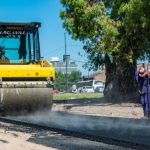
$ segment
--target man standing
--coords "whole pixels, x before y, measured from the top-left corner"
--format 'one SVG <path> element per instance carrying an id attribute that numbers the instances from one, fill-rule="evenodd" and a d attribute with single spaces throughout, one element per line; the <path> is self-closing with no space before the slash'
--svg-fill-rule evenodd
<path id="1" fill-rule="evenodd" d="M 145 69 L 144 67 L 140 67 L 139 71 L 136 71 L 135 74 L 138 85 L 140 96 L 141 94 L 141 98 L 142 106 L 144 114 L 144 118 L 147 119 L 149 118 L 149 109 L 148 94 L 148 84 L 149 72 L 145 70 Z"/>
<path id="2" fill-rule="evenodd" d="M 72 88 L 72 92 L 75 93 L 76 93 L 76 85 L 73 85 Z"/>

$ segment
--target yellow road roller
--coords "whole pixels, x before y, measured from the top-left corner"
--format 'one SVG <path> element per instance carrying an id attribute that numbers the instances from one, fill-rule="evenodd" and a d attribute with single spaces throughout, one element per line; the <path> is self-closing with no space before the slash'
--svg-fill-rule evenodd
<path id="1" fill-rule="evenodd" d="M 41 22 L 0 22 L 0 113 L 3 114 L 9 114 L 9 115 L 21 112 L 25 112 L 26 113 L 38 111 L 49 110 L 51 109 L 53 100 L 53 83 L 55 79 L 55 71 L 52 65 L 46 60 L 41 59 L 40 49 L 39 34 L 39 30 L 38 30 L 41 26 Z"/>

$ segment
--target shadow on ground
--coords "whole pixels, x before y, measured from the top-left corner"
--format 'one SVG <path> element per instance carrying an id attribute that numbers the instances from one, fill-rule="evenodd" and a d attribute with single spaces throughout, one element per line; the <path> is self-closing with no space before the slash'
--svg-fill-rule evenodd
<path id="1" fill-rule="evenodd" d="M 0 139 L 0 142 L 4 143 L 8 143 L 8 141 Z"/>

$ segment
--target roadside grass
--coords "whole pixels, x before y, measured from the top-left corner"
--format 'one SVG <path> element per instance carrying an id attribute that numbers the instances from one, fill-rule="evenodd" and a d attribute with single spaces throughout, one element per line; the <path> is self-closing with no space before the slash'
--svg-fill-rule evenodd
<path id="1" fill-rule="evenodd" d="M 71 93 L 66 93 L 68 94 L 53 94 L 53 99 L 56 100 L 61 100 L 76 99 L 90 99 L 99 98 L 103 97 L 103 93 L 79 93 L 75 94 Z"/>

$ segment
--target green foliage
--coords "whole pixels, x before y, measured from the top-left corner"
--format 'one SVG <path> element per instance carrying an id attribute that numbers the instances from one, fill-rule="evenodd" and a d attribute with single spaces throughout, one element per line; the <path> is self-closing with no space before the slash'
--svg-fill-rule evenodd
<path id="1" fill-rule="evenodd" d="M 119 16 L 123 16 L 121 17 L 125 19 L 122 20 L 122 26 L 120 26 L 124 29 L 125 33 L 122 36 L 124 40 L 125 41 L 122 41 L 124 47 L 126 47 L 126 45 L 130 46 L 130 51 L 127 52 L 136 59 L 139 58 L 145 60 L 147 55 L 149 55 L 149 51 L 150 35 L 150 11 L 149 6 L 150 8 L 150 4 L 149 0 L 129 0 L 125 3 L 121 3 L 119 4 L 120 6 L 118 13 Z"/>
<path id="2" fill-rule="evenodd" d="M 76 86 L 77 84 L 78 83 L 76 82 L 81 81 L 82 75 L 80 71 L 72 71 L 71 74 L 68 75 L 68 82 L 69 86 L 71 86 L 75 84 Z"/>
<path id="3" fill-rule="evenodd" d="M 54 88 L 55 86 L 58 90 L 63 92 L 66 91 L 66 74 L 63 74 L 63 73 L 59 71 L 60 72 L 56 72 L 55 74 L 56 78 L 54 84 Z M 68 74 L 68 86 L 70 91 L 73 84 L 74 86 L 74 84 L 77 85 L 77 82 L 81 80 L 82 76 L 81 72 L 79 71 L 72 71 L 71 74 Z"/>
<path id="4" fill-rule="evenodd" d="M 55 74 L 55 78 L 54 87 L 58 89 L 60 91 L 65 91 L 66 89 L 66 74 L 64 74 L 61 72 L 56 72 Z"/>
<path id="5" fill-rule="evenodd" d="M 150 4 L 149 0 L 88 0 L 60 0 L 60 3 L 63 4 L 64 10 L 60 10 L 60 16 L 63 21 L 64 19 L 63 26 L 68 32 L 74 40 L 78 39 L 83 42 L 86 43 L 84 47 L 85 50 L 89 59 L 88 63 L 83 66 L 88 67 L 90 63 L 91 70 L 93 65 L 95 70 L 101 65 L 107 63 L 105 57 L 108 56 L 112 61 L 117 63 L 122 62 L 133 62 L 133 60 L 140 59 L 145 60 L 150 53 L 149 42 L 150 44 Z"/>
<path id="6" fill-rule="evenodd" d="M 91 2 L 93 1 L 88 1 L 89 3 L 87 6 L 87 2 L 86 4 L 85 0 L 60 0 L 61 4 L 62 3 L 66 10 L 61 10 L 60 13 L 60 17 L 64 20 L 63 27 L 67 30 L 69 34 L 71 34 L 73 39 L 78 39 L 78 38 L 83 41 L 88 38 L 94 37 L 93 36 L 94 33 L 98 34 L 99 23 L 97 21 L 97 17 L 105 14 L 105 9 L 102 2 L 96 3 L 98 4 Z"/>

